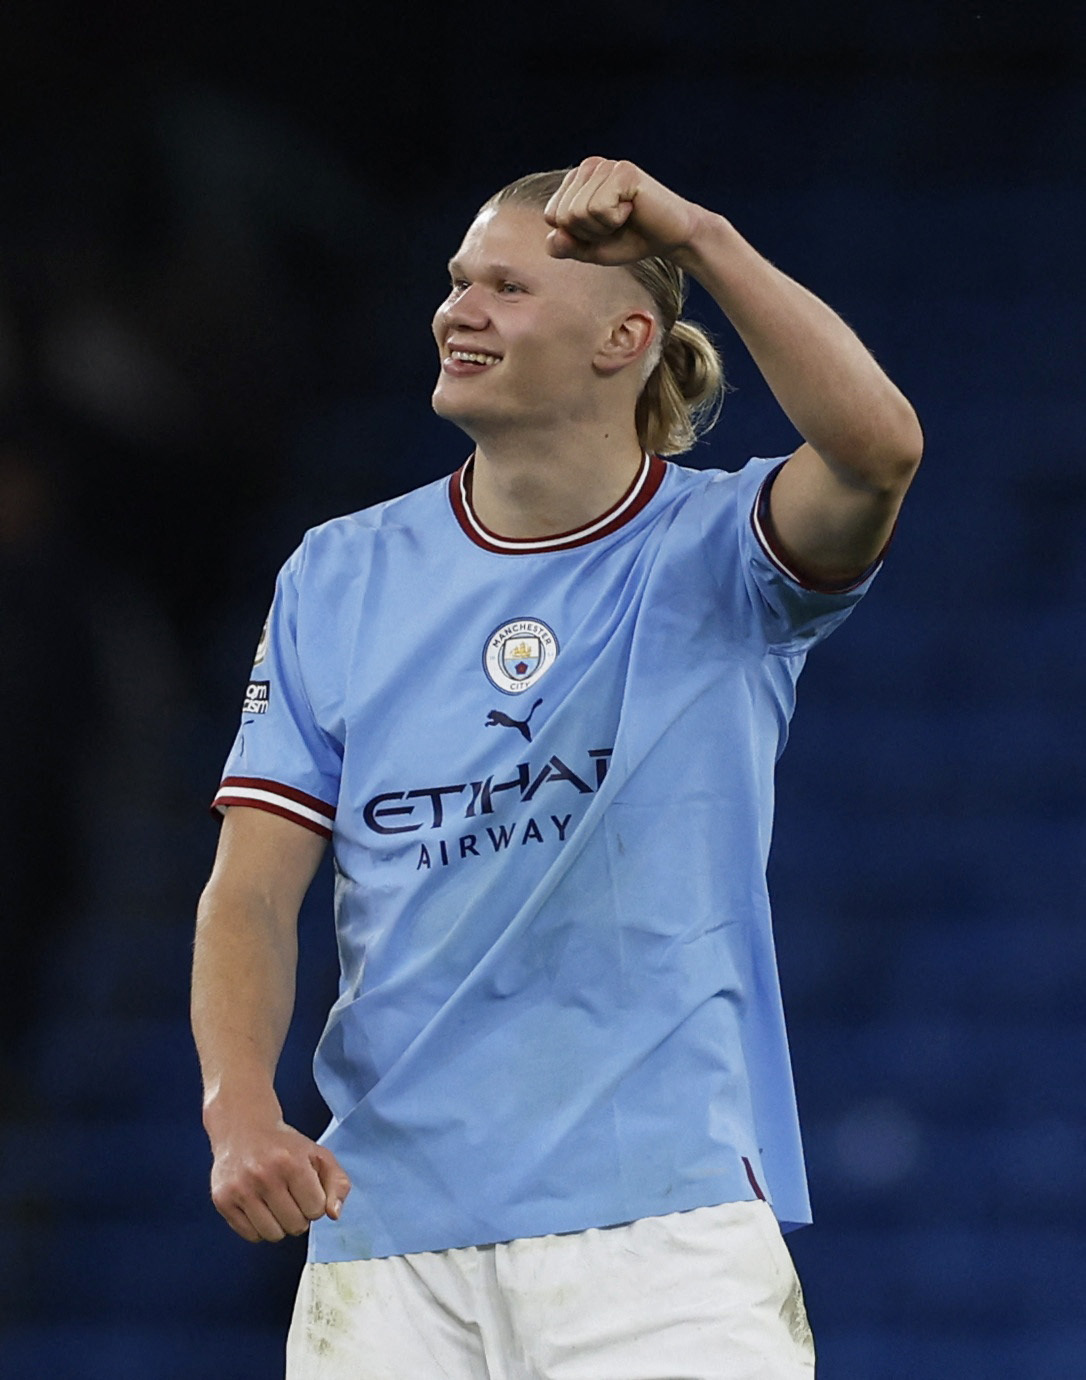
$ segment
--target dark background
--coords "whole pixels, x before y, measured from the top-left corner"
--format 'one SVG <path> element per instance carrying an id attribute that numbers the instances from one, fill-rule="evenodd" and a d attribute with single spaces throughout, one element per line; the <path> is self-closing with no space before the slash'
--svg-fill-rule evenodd
<path id="1" fill-rule="evenodd" d="M 444 263 L 479 202 L 513 176 L 598 153 L 634 159 L 681 192 L 728 214 L 759 248 L 845 315 L 916 404 L 928 436 L 928 454 L 877 589 L 805 671 L 792 742 L 783 760 L 771 884 L 817 1226 L 793 1237 L 827 1380 L 916 1380 L 945 1376 L 1077 1380 L 1086 1372 L 1086 1099 L 1083 631 L 1086 561 L 1082 324 L 1086 212 L 1086 8 L 1016 3 L 617 4 L 378 10 L 343 4 L 148 7 L 8 0 L 0 13 L 0 708 L 6 728 L 0 812 L 0 913 L 6 960 L 0 992 L 0 1376 L 252 1380 L 276 1375 L 302 1246 L 246 1247 L 210 1208 L 186 990 L 192 911 L 215 845 L 207 812 L 277 568 L 308 526 L 449 472 L 468 447 L 428 411 L 435 361 L 428 320 L 445 287 Z M 784 454 L 796 440 L 726 324 L 695 294 L 691 312 L 716 328 L 736 392 L 691 463 L 736 468 L 751 454 Z M 303 914 L 303 1001 L 282 1071 L 286 1108 L 309 1131 L 322 1125 L 306 1066 L 334 976 L 325 879 Z"/>

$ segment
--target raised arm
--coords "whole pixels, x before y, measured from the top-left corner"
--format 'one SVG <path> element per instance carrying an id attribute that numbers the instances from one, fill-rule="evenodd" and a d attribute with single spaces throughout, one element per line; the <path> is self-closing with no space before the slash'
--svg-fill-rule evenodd
<path id="1" fill-rule="evenodd" d="M 889 538 L 903 498 L 921 458 L 922 434 L 914 410 L 851 330 L 828 306 L 765 260 L 725 218 L 678 196 L 631 163 L 589 158 L 570 174 L 547 208 L 552 254 L 606 264 L 624 264 L 649 255 L 669 256 L 712 295 L 740 335 L 781 406 L 804 440 L 777 477 L 770 496 L 770 518 L 777 544 L 793 569 L 815 582 L 833 585 L 856 578 L 875 560 Z"/>
<path id="2" fill-rule="evenodd" d="M 265 811 L 235 806 L 227 809 L 214 868 L 199 903 L 193 969 L 191 1018 L 204 1084 L 203 1116 L 214 1158 L 211 1183 L 214 1205 L 236 1232 L 249 1241 L 273 1241 L 303 1233 L 320 1215 L 336 1218 L 351 1184 L 331 1152 L 285 1124 L 274 1088 L 275 1071 L 293 1011 L 297 952 L 297 922 L 299 907 L 323 853 L 324 841 L 303 827 Z"/>

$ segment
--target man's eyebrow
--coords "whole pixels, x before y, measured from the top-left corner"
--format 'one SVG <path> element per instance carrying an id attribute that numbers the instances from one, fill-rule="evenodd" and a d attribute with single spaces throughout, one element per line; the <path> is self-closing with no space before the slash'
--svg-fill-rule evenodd
<path id="1" fill-rule="evenodd" d="M 484 276 L 506 279 L 510 278 L 519 280 L 524 277 L 523 273 L 504 264 L 494 263 L 485 266 L 482 272 Z M 449 260 L 447 267 L 449 274 L 453 276 L 464 273 L 463 267 L 458 259 L 454 258 Z"/>

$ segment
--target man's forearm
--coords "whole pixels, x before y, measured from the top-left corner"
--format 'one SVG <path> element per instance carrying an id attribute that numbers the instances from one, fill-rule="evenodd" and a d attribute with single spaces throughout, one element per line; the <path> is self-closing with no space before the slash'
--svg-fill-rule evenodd
<path id="1" fill-rule="evenodd" d="M 224 1114 L 279 1114 L 274 1091 L 274 1075 L 293 1010 L 297 954 L 296 931 L 250 898 L 245 899 L 211 883 L 204 893 L 199 908 L 194 952 L 192 998 L 192 1025 L 203 1075 L 205 1124 Z"/>
<path id="2" fill-rule="evenodd" d="M 351 1182 L 331 1153 L 285 1123 L 274 1086 L 275 1072 L 292 1015 L 297 962 L 298 910 L 324 850 L 324 840 L 294 823 L 254 808 L 232 807 L 225 812 L 213 873 L 199 905 L 193 967 L 192 1022 L 204 1083 L 203 1119 L 213 1152 L 211 1179 L 212 1201 L 231 1227 L 247 1241 L 278 1241 L 286 1234 L 299 1234 L 323 1213 L 336 1218 Z"/>
<path id="3" fill-rule="evenodd" d="M 802 436 L 843 481 L 877 491 L 893 488 L 910 477 L 922 450 L 922 434 L 913 409 L 849 327 L 823 302 L 769 263 L 720 215 L 704 212 L 689 243 L 673 253 L 674 260 L 713 296 L 744 342 L 787 416 Z"/>

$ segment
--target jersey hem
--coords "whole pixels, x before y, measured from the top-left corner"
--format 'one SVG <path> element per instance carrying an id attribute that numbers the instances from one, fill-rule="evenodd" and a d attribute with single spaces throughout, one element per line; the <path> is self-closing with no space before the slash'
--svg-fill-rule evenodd
<path id="1" fill-rule="evenodd" d="M 752 1190 L 748 1193 L 727 1192 L 724 1196 L 693 1194 L 678 1202 L 658 1202 L 632 1214 L 619 1211 L 596 1214 L 572 1214 L 550 1218 L 547 1223 L 534 1228 L 528 1223 L 514 1233 L 502 1234 L 468 1230 L 449 1230 L 435 1234 L 416 1232 L 393 1233 L 379 1228 L 354 1230 L 326 1221 L 314 1225 L 310 1230 L 308 1263 L 330 1263 L 360 1259 L 374 1259 L 475 1248 L 549 1236 L 578 1234 L 595 1229 L 601 1230 L 638 1221 L 739 1202 L 764 1202 L 775 1215 L 782 1235 L 811 1224 L 810 1214 L 801 1218 L 779 1216 L 772 1200 Z"/>

